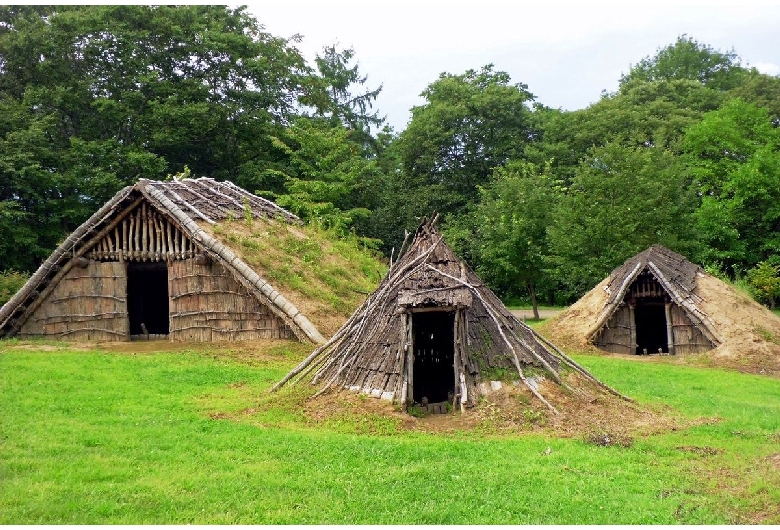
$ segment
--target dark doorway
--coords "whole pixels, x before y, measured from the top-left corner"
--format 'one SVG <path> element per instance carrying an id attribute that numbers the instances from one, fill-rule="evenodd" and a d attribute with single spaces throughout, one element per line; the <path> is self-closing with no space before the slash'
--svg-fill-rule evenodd
<path id="1" fill-rule="evenodd" d="M 414 349 L 413 380 L 413 398 L 416 403 L 421 403 L 424 397 L 430 403 L 439 403 L 449 400 L 454 391 L 454 312 L 435 311 L 429 312 L 414 313 L 412 317 Z"/>
<path id="2" fill-rule="evenodd" d="M 167 335 L 169 331 L 168 269 L 166 262 L 129 262 L 128 267 L 127 298 L 130 335 Z"/>
<path id="3" fill-rule="evenodd" d="M 638 301 L 634 311 L 635 324 L 636 328 L 637 354 L 642 354 L 646 350 L 648 354 L 653 353 L 658 353 L 660 348 L 662 352 L 668 352 L 667 327 L 665 307 L 663 298 L 645 298 Z"/>

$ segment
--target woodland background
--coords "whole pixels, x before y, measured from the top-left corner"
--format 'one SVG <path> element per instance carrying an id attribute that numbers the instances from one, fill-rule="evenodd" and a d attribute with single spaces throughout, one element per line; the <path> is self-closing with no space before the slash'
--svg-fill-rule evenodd
<path id="1" fill-rule="evenodd" d="M 577 299 L 627 258 L 656 242 L 681 253 L 719 276 L 747 286 L 757 298 L 773 307 L 780 290 L 780 79 L 745 66 L 735 50 L 717 50 L 686 35 L 646 56 L 620 78 L 619 88 L 583 110 L 550 109 L 520 81 L 488 64 L 462 73 L 443 73 L 429 84 L 405 131 L 391 130 L 373 104 L 382 87 L 358 71 L 356 50 L 328 46 L 309 65 L 296 48 L 296 41 L 271 35 L 245 10 L 214 6 L 112 6 L 0 6 L 0 272 L 0 302 L 4 301 L 71 231 L 117 192 L 139 178 L 164 179 L 180 173 L 226 180 L 273 200 L 307 220 L 344 237 L 355 237 L 389 257 L 397 254 L 406 230 L 414 230 L 420 218 L 440 211 L 447 240 L 505 300 L 563 305 Z"/>

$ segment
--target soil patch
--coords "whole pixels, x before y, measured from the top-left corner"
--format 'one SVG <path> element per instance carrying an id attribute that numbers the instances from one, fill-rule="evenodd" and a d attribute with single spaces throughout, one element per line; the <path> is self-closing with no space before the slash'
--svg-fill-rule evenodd
<path id="1" fill-rule="evenodd" d="M 174 342 L 166 340 L 150 340 L 97 342 L 64 342 L 57 344 L 44 343 L 40 344 L 33 342 L 0 344 L 0 352 L 14 350 L 49 352 L 68 351 L 93 351 L 97 350 L 112 353 L 128 355 L 151 355 L 163 353 L 174 353 L 193 352 L 213 357 L 225 357 L 232 361 L 250 365 L 257 365 L 271 361 L 297 362 L 312 350 L 312 345 L 290 340 L 263 339 L 262 340 L 202 343 L 198 342 Z"/>
<path id="2" fill-rule="evenodd" d="M 669 408 L 650 409 L 622 399 L 595 388 L 590 388 L 578 374 L 570 374 L 565 380 L 571 389 L 563 388 L 553 382 L 541 380 L 538 390 L 560 413 L 556 415 L 522 385 L 504 384 L 501 389 L 483 396 L 476 406 L 463 412 L 455 410 L 445 414 L 428 414 L 418 417 L 405 412 L 398 406 L 387 401 L 346 391 L 331 391 L 312 399 L 299 395 L 304 413 L 312 425 L 324 426 L 332 422 L 355 422 L 362 418 L 369 420 L 365 423 L 367 432 L 373 432 L 371 424 L 385 425 L 392 424 L 396 430 L 431 433 L 465 433 L 500 434 L 545 433 L 563 438 L 581 437 L 587 440 L 611 440 L 621 445 L 630 445 L 632 438 L 676 430 L 700 422 L 686 422 L 674 416 Z M 308 390 L 310 397 L 315 390 Z"/>

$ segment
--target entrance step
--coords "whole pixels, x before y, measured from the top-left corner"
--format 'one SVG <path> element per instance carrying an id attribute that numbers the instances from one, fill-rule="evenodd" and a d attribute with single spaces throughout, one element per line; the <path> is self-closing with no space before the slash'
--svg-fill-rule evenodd
<path id="1" fill-rule="evenodd" d="M 448 411 L 448 402 L 443 402 L 439 403 L 429 403 L 426 405 L 417 405 L 420 411 L 424 413 L 435 414 L 446 414 Z"/>

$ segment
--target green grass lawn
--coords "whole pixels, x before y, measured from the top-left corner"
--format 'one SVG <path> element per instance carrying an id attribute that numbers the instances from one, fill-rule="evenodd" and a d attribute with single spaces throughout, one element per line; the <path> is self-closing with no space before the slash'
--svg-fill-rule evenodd
<path id="1" fill-rule="evenodd" d="M 506 307 L 511 310 L 532 310 L 532 305 L 528 304 L 506 304 Z M 546 310 L 561 311 L 567 308 L 564 306 L 554 306 L 540 305 L 536 308 L 541 311 Z"/>
<path id="2" fill-rule="evenodd" d="M 780 521 L 780 457 L 780 381 L 735 373 L 593 356 L 575 357 L 605 382 L 647 404 L 697 421 L 698 426 L 633 440 L 631 447 L 601 447 L 577 438 L 557 438 L 538 435 L 497 435 L 474 431 L 445 434 L 409 433 L 383 417 L 354 418 L 350 421 L 313 425 L 299 410 L 294 389 L 287 394 L 291 401 L 267 398 L 267 389 L 306 353 L 299 345 L 284 345 L 255 360 L 231 355 L 230 350 L 211 351 L 203 346 L 137 354 L 115 351 L 79 350 L 47 343 L 0 341 L 0 524 L 451 524 L 718 524 Z"/>

